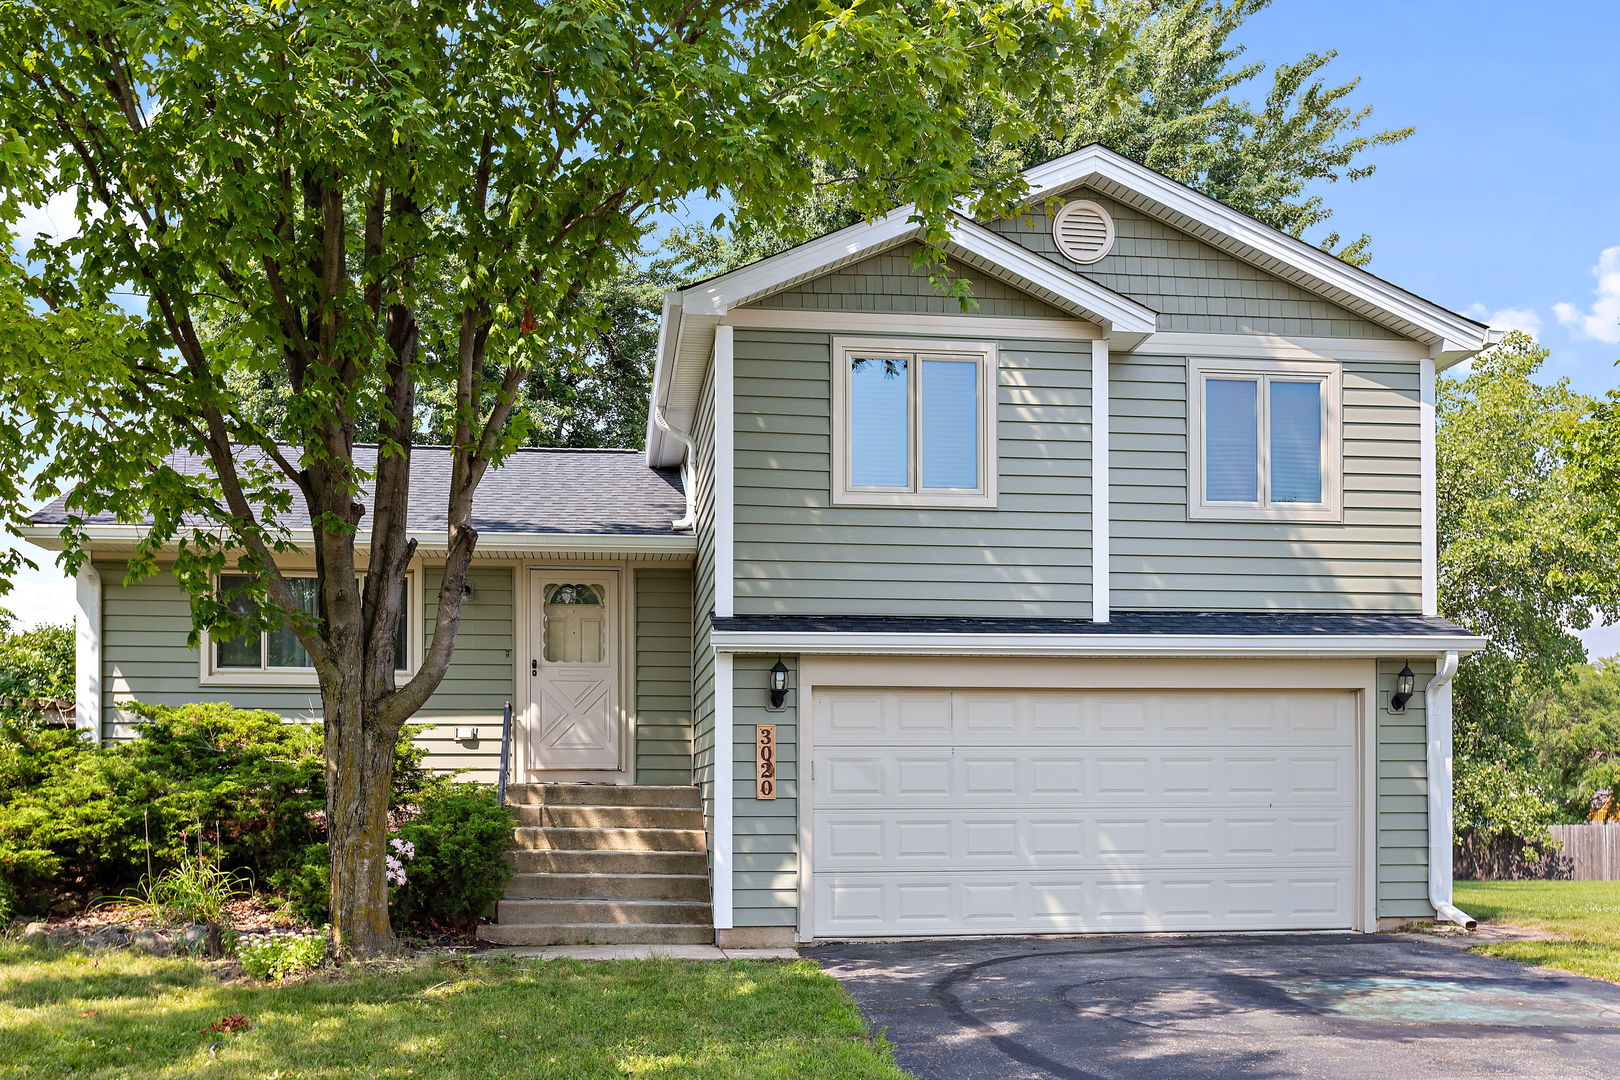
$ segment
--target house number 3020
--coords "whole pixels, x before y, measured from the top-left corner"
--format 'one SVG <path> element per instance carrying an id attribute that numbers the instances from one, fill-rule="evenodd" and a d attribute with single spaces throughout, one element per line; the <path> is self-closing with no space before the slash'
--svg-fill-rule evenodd
<path id="1" fill-rule="evenodd" d="M 777 761 L 776 724 L 756 725 L 756 799 L 773 800 L 777 797 Z"/>

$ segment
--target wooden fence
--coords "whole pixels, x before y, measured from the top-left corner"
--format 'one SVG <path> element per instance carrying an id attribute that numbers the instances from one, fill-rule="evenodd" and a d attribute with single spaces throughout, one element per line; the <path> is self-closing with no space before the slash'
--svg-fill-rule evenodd
<path id="1" fill-rule="evenodd" d="M 1620 822 L 1550 826 L 1551 849 L 1538 857 L 1525 859 L 1523 841 L 1512 837 L 1501 837 L 1489 845 L 1466 842 L 1455 847 L 1454 874 L 1463 880 L 1512 880 L 1547 879 L 1597 881 L 1620 880 Z"/>

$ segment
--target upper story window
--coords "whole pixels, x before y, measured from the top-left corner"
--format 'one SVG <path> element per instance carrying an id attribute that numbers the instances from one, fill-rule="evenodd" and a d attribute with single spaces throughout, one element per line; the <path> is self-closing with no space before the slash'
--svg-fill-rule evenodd
<path id="1" fill-rule="evenodd" d="M 1340 373 L 1338 365 L 1298 362 L 1192 360 L 1189 364 L 1189 516 L 1201 519 L 1336 521 L 1342 517 L 1342 438 L 1340 426 Z"/>
<path id="2" fill-rule="evenodd" d="M 204 635 L 202 683 L 221 685 L 314 685 L 316 677 L 312 660 L 288 624 L 284 624 L 266 631 L 228 639 Z M 417 570 L 407 574 L 396 642 L 396 672 L 405 675 L 415 668 L 413 627 L 419 626 L 420 595 Z M 315 616 L 318 608 L 318 585 L 314 574 L 293 572 L 284 575 L 303 614 Z M 241 587 L 248 579 L 241 574 L 219 574 L 216 584 L 223 595 Z M 247 599 L 238 597 L 229 601 L 234 611 L 246 615 Z"/>
<path id="3" fill-rule="evenodd" d="M 990 343 L 843 338 L 834 341 L 833 501 L 843 505 L 993 506 L 995 502 L 995 418 L 996 350 Z"/>

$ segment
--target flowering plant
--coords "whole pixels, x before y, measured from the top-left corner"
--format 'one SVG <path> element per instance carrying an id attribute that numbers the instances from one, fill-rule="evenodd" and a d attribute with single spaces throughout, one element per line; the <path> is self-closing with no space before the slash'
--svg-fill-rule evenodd
<path id="1" fill-rule="evenodd" d="M 413 842 L 395 836 L 388 841 L 393 853 L 385 855 L 385 873 L 390 885 L 403 886 L 407 879 L 404 863 L 415 859 L 415 848 Z"/>

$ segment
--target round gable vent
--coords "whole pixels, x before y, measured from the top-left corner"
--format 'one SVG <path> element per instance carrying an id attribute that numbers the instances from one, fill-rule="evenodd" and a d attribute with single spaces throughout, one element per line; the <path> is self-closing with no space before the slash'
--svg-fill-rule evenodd
<path id="1" fill-rule="evenodd" d="M 1080 200 L 1066 203 L 1058 212 L 1053 221 L 1052 232 L 1058 250 L 1072 261 L 1083 264 L 1094 263 L 1108 254 L 1113 245 L 1115 236 L 1113 219 L 1099 204 L 1089 201 Z"/>

